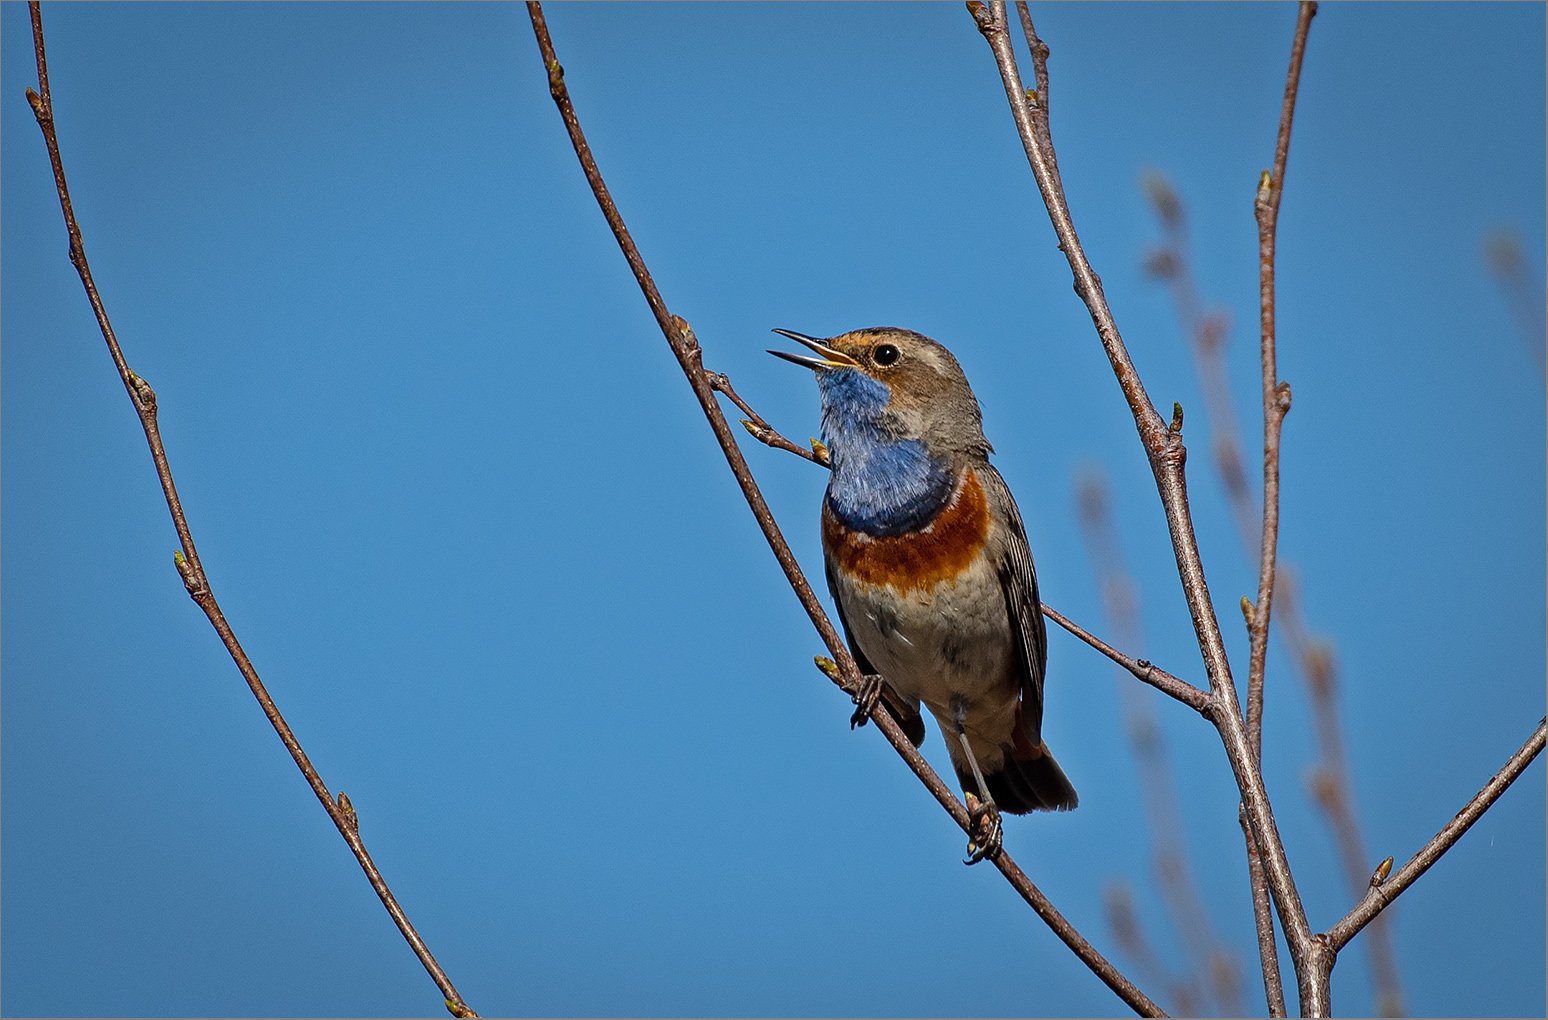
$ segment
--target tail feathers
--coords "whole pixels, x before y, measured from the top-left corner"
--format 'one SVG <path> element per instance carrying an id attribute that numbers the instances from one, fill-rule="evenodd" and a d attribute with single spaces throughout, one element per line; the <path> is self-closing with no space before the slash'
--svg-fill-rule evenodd
<path id="1" fill-rule="evenodd" d="M 1017 758 L 1006 745 L 1002 769 L 984 776 L 988 791 L 1001 811 L 1012 814 L 1025 814 L 1033 811 L 1054 810 L 1062 811 L 1074 809 L 1078 804 L 1078 796 L 1071 783 L 1044 744 L 1040 744 L 1032 757 Z M 959 772 L 959 778 L 965 790 L 978 788 L 971 773 L 965 775 Z"/>

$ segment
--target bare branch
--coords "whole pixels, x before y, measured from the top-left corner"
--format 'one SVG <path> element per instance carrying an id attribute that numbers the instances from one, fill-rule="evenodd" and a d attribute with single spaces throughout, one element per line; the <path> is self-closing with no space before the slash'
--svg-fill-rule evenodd
<path id="1" fill-rule="evenodd" d="M 528 8 L 548 79 L 550 90 L 595 197 L 667 341 L 689 381 L 733 473 L 779 564 L 836 662 L 817 661 L 823 672 L 853 697 L 860 692 L 862 676 L 844 642 L 839 637 L 795 559 L 755 481 L 714 395 L 717 388 L 702 365 L 702 350 L 688 323 L 668 310 L 608 190 L 581 129 L 539 3 L 529 0 Z M 1013 887 L 1065 944 L 1131 1008 L 1144 1017 L 1166 1015 L 1079 934 L 1003 850 L 991 859 Z M 878 728 L 940 804 L 970 836 L 974 832 L 968 811 L 917 751 L 882 700 L 873 716 Z"/>
<path id="2" fill-rule="evenodd" d="M 458 1018 L 478 1016 L 464 1001 L 409 920 L 379 872 L 358 834 L 358 814 L 342 791 L 335 800 L 278 709 L 238 641 L 212 591 L 200 561 L 176 488 L 159 430 L 157 397 L 148 383 L 129 368 L 94 281 L 84 249 L 82 234 L 73 210 L 59 148 L 51 98 L 39 1 L 29 2 L 40 90 L 27 89 L 27 96 L 45 140 L 69 239 L 69 257 L 78 273 L 111 356 L 142 425 L 181 547 L 173 560 L 189 594 L 210 621 L 284 745 L 355 856 L 364 873 L 407 942 L 443 994 L 447 1009 Z"/>
<path id="3" fill-rule="evenodd" d="M 1057 156 L 1051 140 L 1051 121 L 1050 84 L 1047 69 L 1047 60 L 1050 54 L 1050 47 L 1037 36 L 1026 0 L 1017 0 L 1016 5 L 1023 35 L 1033 60 L 1035 95 L 1027 94 L 1028 103 L 1035 103 L 1041 114 L 1035 120 L 1035 125 L 1041 135 L 1052 178 L 1062 192 L 1062 179 L 1059 174 Z"/>
<path id="4" fill-rule="evenodd" d="M 1215 709 L 1209 714 L 1219 733 L 1247 809 L 1254 837 L 1262 853 L 1265 875 L 1281 917 L 1296 968 L 1303 1012 L 1325 1016 L 1330 1007 L 1327 977 L 1331 961 L 1311 933 L 1242 716 L 1220 629 L 1210 598 L 1192 524 L 1184 468 L 1187 453 L 1181 438 L 1181 407 L 1176 407 L 1169 427 L 1150 401 L 1114 321 L 1097 276 L 1086 257 L 1075 230 L 1063 190 L 1052 171 L 1046 123 L 1038 126 L 1043 114 L 1028 101 L 1011 48 L 1004 3 L 999 0 L 988 7 L 975 0 L 967 5 L 993 52 L 1020 137 L 1060 243 L 1071 268 L 1077 293 L 1086 305 L 1133 416 L 1162 498 L 1180 577 L 1209 680 Z M 1045 62 L 1033 44 L 1034 66 Z"/>
<path id="5" fill-rule="evenodd" d="M 1387 862 L 1373 875 L 1369 889 L 1364 898 L 1343 918 L 1321 936 L 1335 954 L 1443 856 L 1510 786 L 1542 751 L 1548 738 L 1548 719 L 1544 719 L 1522 746 L 1467 804 L 1401 868 L 1380 881 L 1383 869 L 1391 865 Z"/>
<path id="6" fill-rule="evenodd" d="M 1239 820 L 1244 836 L 1257 939 L 1266 1001 L 1270 1017 L 1283 1017 L 1287 1015 L 1281 971 L 1277 951 L 1272 906 L 1260 853 L 1246 815 L 1245 806 L 1240 805 Z"/>
<path id="7" fill-rule="evenodd" d="M 814 439 L 812 449 L 804 448 L 785 437 L 772 427 L 748 404 L 734 391 L 727 374 L 705 371 L 712 389 L 725 395 L 749 417 L 740 421 L 751 435 L 766 445 L 793 453 L 820 466 L 829 467 L 826 449 Z"/>
<path id="8" fill-rule="evenodd" d="M 1206 715 L 1214 711 L 1215 702 L 1212 695 L 1154 665 L 1147 660 L 1134 658 L 1112 647 L 1047 605 L 1042 603 L 1041 608 L 1044 615 L 1127 670 L 1141 681 Z"/>
<path id="9" fill-rule="evenodd" d="M 1309 26 L 1317 11 L 1316 0 L 1304 0 L 1299 6 L 1279 127 L 1273 170 L 1264 172 L 1256 195 L 1255 208 L 1259 239 L 1260 317 L 1264 434 L 1263 461 L 1263 504 L 1258 595 L 1249 627 L 1250 656 L 1246 718 L 1249 738 L 1255 755 L 1261 762 L 1261 737 L 1265 662 L 1274 588 L 1279 513 L 1280 447 L 1283 420 L 1291 405 L 1290 384 L 1278 381 L 1276 357 L 1275 265 L 1278 219 L 1301 68 Z"/>

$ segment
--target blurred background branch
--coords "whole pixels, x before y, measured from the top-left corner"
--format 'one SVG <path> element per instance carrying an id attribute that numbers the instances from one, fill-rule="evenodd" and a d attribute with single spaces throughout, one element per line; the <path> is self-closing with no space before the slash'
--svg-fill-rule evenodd
<path id="1" fill-rule="evenodd" d="M 1125 736 L 1133 756 L 1151 844 L 1154 874 L 1170 918 L 1187 958 L 1187 975 L 1167 981 L 1180 1015 L 1200 1015 L 1203 1005 L 1198 990 L 1206 987 L 1220 1016 L 1245 1016 L 1240 984 L 1240 964 L 1215 935 L 1191 869 L 1175 773 L 1149 691 L 1135 685 L 1118 666 L 1117 685 Z M 1111 498 L 1105 472 L 1093 466 L 1075 479 L 1078 517 L 1113 639 L 1132 654 L 1144 653 L 1142 614 L 1136 586 L 1126 566 L 1110 507 Z M 1120 945 L 1146 970 L 1163 975 L 1166 970 L 1150 948 L 1126 885 L 1113 885 L 1105 899 L 1109 920 Z"/>
<path id="2" fill-rule="evenodd" d="M 1259 555 L 1261 507 L 1243 469 L 1241 429 L 1234 411 L 1225 353 L 1230 333 L 1230 317 L 1224 310 L 1206 308 L 1199 294 L 1185 202 L 1165 174 L 1152 170 L 1142 176 L 1143 189 L 1162 229 L 1162 244 L 1144 257 L 1145 272 L 1167 286 L 1178 321 L 1192 350 L 1206 409 L 1205 421 L 1214 454 L 1213 465 L 1224 489 L 1246 557 L 1254 563 Z M 1372 867 L 1354 805 L 1337 691 L 1338 662 L 1332 641 L 1309 633 L 1304 622 L 1298 573 L 1289 562 L 1280 562 L 1275 585 L 1275 606 L 1279 632 L 1312 708 L 1317 756 L 1308 778 L 1308 791 L 1320 810 L 1335 845 L 1351 896 L 1362 896 Z M 1404 1007 L 1388 916 L 1372 923 L 1365 944 L 1380 1015 L 1402 1016 Z"/>
<path id="3" fill-rule="evenodd" d="M 1519 330 L 1520 337 L 1527 346 L 1539 371 L 1545 370 L 1545 346 L 1548 342 L 1548 326 L 1545 322 L 1545 305 L 1548 301 L 1542 271 L 1532 266 L 1519 231 L 1509 228 L 1499 228 L 1485 235 L 1483 247 L 1486 265 L 1501 291 Z"/>

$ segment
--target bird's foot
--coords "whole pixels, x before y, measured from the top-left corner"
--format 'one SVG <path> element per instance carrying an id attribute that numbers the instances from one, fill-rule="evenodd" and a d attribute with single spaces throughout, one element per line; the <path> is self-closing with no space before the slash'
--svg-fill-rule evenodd
<path id="1" fill-rule="evenodd" d="M 851 729 L 865 725 L 870 719 L 883 688 L 883 677 L 878 674 L 868 674 L 863 676 L 860 685 L 852 696 L 857 706 L 851 718 Z"/>
<path id="2" fill-rule="evenodd" d="M 970 817 L 970 837 L 967 850 L 968 856 L 964 864 L 973 865 L 987 858 L 992 859 L 998 855 L 1002 846 L 1002 826 L 1000 813 L 992 799 L 981 801 L 970 791 L 964 794 Z"/>

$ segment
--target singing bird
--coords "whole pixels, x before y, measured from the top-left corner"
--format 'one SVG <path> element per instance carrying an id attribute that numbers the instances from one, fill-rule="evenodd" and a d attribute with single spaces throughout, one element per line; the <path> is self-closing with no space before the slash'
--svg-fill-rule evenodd
<path id="1" fill-rule="evenodd" d="M 853 656 L 868 679 L 855 719 L 863 723 L 878 696 L 884 697 L 916 747 L 925 738 L 920 703 L 930 710 L 944 734 L 955 771 L 973 814 L 967 864 L 998 853 L 1001 842 L 1000 810 L 1013 814 L 1076 808 L 1078 795 L 1042 739 L 1046 637 L 1033 561 L 1018 508 L 1004 480 L 987 459 L 993 449 L 983 434 L 979 404 L 956 358 L 940 343 L 907 329 L 879 326 L 824 339 L 774 330 L 814 351 L 815 357 L 770 350 L 771 354 L 815 371 L 822 404 L 821 431 L 832 469 L 822 508 L 821 531 L 828 584 Z"/>

